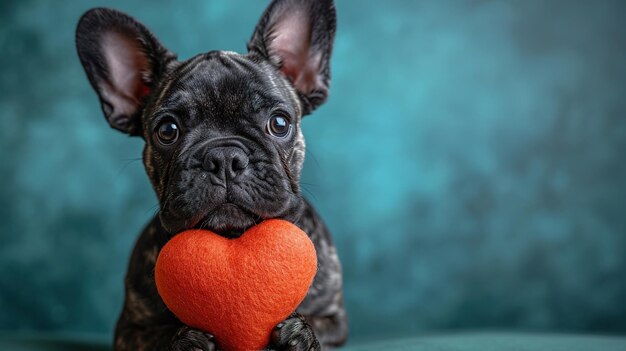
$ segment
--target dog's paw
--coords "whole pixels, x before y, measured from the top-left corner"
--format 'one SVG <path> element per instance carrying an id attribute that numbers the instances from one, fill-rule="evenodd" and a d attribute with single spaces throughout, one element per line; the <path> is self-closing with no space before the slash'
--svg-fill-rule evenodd
<path id="1" fill-rule="evenodd" d="M 275 351 L 317 351 L 321 350 L 320 344 L 315 335 L 313 330 L 303 317 L 298 314 L 294 313 L 285 320 L 277 325 L 272 332 L 268 350 Z"/>
<path id="2" fill-rule="evenodd" d="M 214 337 L 211 334 L 194 329 L 187 326 L 182 326 L 177 332 L 169 349 L 171 351 L 219 351 L 214 341 Z"/>

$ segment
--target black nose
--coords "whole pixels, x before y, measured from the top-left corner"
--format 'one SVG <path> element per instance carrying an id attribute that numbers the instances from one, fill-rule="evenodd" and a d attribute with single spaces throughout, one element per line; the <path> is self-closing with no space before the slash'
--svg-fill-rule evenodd
<path id="1" fill-rule="evenodd" d="M 233 179 L 248 167 L 249 160 L 248 156 L 242 148 L 235 146 L 223 146 L 221 147 L 214 147 L 209 149 L 204 158 L 203 167 L 206 171 L 210 172 L 223 179 Z"/>

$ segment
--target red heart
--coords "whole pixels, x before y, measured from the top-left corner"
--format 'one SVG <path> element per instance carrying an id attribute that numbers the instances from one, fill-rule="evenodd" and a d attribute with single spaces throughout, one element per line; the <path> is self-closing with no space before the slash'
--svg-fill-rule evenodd
<path id="1" fill-rule="evenodd" d="M 214 335 L 221 350 L 260 350 L 267 346 L 273 328 L 291 314 L 305 297 L 317 269 L 317 260 L 314 246 L 306 234 L 293 224 L 282 220 L 267 220 L 245 232 L 238 239 L 228 239 L 207 230 L 189 230 L 176 235 L 162 248 L 156 263 L 155 276 L 158 292 L 167 306 L 183 323 Z"/>

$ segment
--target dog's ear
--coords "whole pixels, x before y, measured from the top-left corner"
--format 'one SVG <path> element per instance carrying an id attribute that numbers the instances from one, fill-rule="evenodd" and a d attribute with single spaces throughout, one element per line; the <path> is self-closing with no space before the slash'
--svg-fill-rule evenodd
<path id="1" fill-rule="evenodd" d="M 328 95 L 330 76 L 329 60 L 331 55 L 336 27 L 336 17 L 335 8 L 332 0 L 273 0 L 262 16 L 248 45 L 249 52 L 259 54 L 266 58 L 284 74 L 292 83 L 299 95 L 303 105 L 303 115 L 308 114 L 325 101 Z"/>
<path id="2" fill-rule="evenodd" d="M 79 21 L 76 32 L 76 44 L 79 57 L 91 84 L 98 94 L 103 112 L 111 127 L 131 135 L 142 135 L 141 116 L 147 95 L 151 92 L 168 62 L 177 57 L 165 49 L 148 29 L 131 17 L 115 10 L 102 8 L 95 8 L 85 13 Z"/>

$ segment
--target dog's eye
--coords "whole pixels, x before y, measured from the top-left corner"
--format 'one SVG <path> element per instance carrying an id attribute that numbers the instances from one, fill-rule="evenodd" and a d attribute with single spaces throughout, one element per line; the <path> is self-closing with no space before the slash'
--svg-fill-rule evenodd
<path id="1" fill-rule="evenodd" d="M 162 122 L 158 125 L 156 129 L 155 134 L 159 142 L 164 145 L 170 145 L 176 142 L 178 138 L 179 134 L 179 129 L 176 123 L 170 120 Z"/>
<path id="2" fill-rule="evenodd" d="M 288 118 L 282 115 L 278 114 L 274 114 L 269 118 L 267 126 L 267 130 L 269 134 L 276 137 L 283 138 L 287 136 L 291 130 L 291 124 Z"/>

